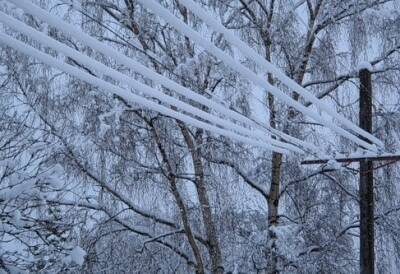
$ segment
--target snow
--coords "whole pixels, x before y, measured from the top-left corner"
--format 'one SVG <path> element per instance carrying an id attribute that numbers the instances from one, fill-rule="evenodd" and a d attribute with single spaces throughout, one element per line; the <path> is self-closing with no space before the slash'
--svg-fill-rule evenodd
<path id="1" fill-rule="evenodd" d="M 82 10 L 82 6 L 81 2 L 73 0 L 71 0 L 71 4 L 74 9 L 82 11 L 80 10 Z"/>
<path id="2" fill-rule="evenodd" d="M 236 71 L 258 85 L 265 88 L 280 100 L 293 107 L 309 117 L 354 142 L 373 151 L 375 148 L 358 137 L 334 124 L 332 121 L 326 119 L 316 112 L 297 102 L 277 88 L 271 85 L 264 79 L 258 76 L 253 72 L 235 60 L 206 39 L 172 14 L 158 3 L 153 0 L 138 0 L 143 6 L 151 10 L 183 34 L 187 36 L 200 45 L 206 50 L 221 60 L 232 69 Z M 383 143 L 378 139 L 360 128 L 344 117 L 340 115 L 332 108 L 309 92 L 287 76 L 281 71 L 258 54 L 242 41 L 236 38 L 234 34 L 226 29 L 200 6 L 191 0 L 184 0 L 180 2 L 217 31 L 223 34 L 226 40 L 236 46 L 243 54 L 268 71 L 272 73 L 287 86 L 300 94 L 306 99 L 315 104 L 320 110 L 329 114 L 335 119 L 343 124 L 343 125 L 377 144 L 378 146 L 383 147 Z"/>
<path id="3" fill-rule="evenodd" d="M 29 13 L 40 18 L 50 24 L 59 28 L 64 32 L 79 38 L 82 42 L 96 50 L 114 58 L 114 59 L 141 74 L 164 86 L 169 88 L 184 96 L 208 106 L 229 117 L 241 122 L 254 126 L 255 123 L 243 115 L 236 113 L 219 104 L 183 87 L 172 81 L 154 72 L 142 65 L 116 51 L 111 49 L 104 44 L 65 23 L 26 0 L 21 0 L 14 4 L 22 8 Z M 167 10 L 153 1 L 140 1 L 144 6 L 151 9 L 169 23 L 184 34 L 188 36 L 224 62 L 233 69 L 245 76 L 256 84 L 267 89 L 278 98 L 307 115 L 356 143 L 372 151 L 376 151 L 376 146 L 371 145 L 355 136 L 309 108 L 294 100 L 289 96 L 281 92 L 278 88 L 271 85 L 264 79 L 236 61 L 230 56 L 205 39 L 198 33 L 189 27 L 174 16 Z M 300 146 L 299 140 L 292 138 L 291 142 Z M 285 139 L 282 133 L 276 132 L 277 135 Z M 266 134 L 263 132 L 263 139 Z M 271 132 L 271 127 L 267 129 Z M 257 134 L 260 138 L 259 130 Z M 349 123 L 353 126 L 355 124 Z"/>
<path id="4" fill-rule="evenodd" d="M 224 106 L 194 92 L 154 72 L 146 67 L 118 52 L 88 35 L 61 20 L 29 2 L 30 1 L 22 0 L 14 4 L 31 14 L 60 29 L 64 32 L 72 36 L 76 37 L 82 42 L 88 46 L 108 56 L 112 56 L 117 61 L 124 65 L 162 85 L 175 91 L 179 94 L 199 103 L 211 108 L 228 117 L 243 123 L 260 128 L 253 121 L 246 117 L 229 109 Z M 6 17 L 2 13 L 1 20 L 3 23 L 8 24 L 26 34 L 35 31 L 35 35 L 34 39 L 44 41 L 43 35 L 32 29 L 28 32 L 23 29 L 27 27 L 22 26 L 12 18 Z M 289 148 L 293 151 L 301 153 L 299 149 L 291 145 L 277 141 L 271 138 L 266 137 L 267 133 L 257 131 L 256 138 L 261 138 L 275 145 L 282 147 Z M 69 55 L 73 51 L 66 49 L 65 45 L 60 46 L 58 42 L 56 46 L 58 50 L 64 50 L 63 53 Z M 291 143 L 304 145 L 304 142 L 291 137 Z M 275 130 L 275 134 L 286 140 L 285 134 Z M 95 66 L 91 65 L 88 67 L 98 70 L 99 63 Z M 209 116 L 209 113 L 202 112 L 200 117 L 204 118 L 203 115 Z M 161 96 L 168 98 L 157 91 L 154 95 Z M 234 128 L 238 129 L 236 125 L 230 123 Z M 109 72 L 110 68 L 102 66 Z M 143 88 L 141 83 L 135 81 L 135 85 L 138 83 Z M 55 45 L 56 41 L 48 45 Z M 187 111 L 192 114 L 193 109 Z M 80 58 L 74 59 L 82 61 Z M 313 147 L 308 144 L 307 147 Z M 199 114 L 198 110 L 194 111 Z M 117 77 L 121 78 L 121 74 Z M 182 107 L 181 102 L 179 107 Z M 129 80 L 133 83 L 132 79 Z M 115 71 L 112 73 L 115 75 Z"/>
<path id="5" fill-rule="evenodd" d="M 343 166 L 338 162 L 339 160 L 354 159 L 358 159 L 378 157 L 392 157 L 398 156 L 400 155 L 400 151 L 392 153 L 376 153 L 372 152 L 359 148 L 353 153 L 347 154 L 345 155 L 341 154 L 337 154 L 335 158 L 330 158 L 320 157 L 321 160 L 327 160 L 327 167 L 330 168 L 337 169 L 341 169 Z M 304 161 L 313 160 L 315 159 L 309 158 L 308 158 Z"/>
<path id="6" fill-rule="evenodd" d="M 22 216 L 19 210 L 15 210 L 13 213 L 13 218 L 12 220 L 14 225 L 18 228 L 22 228 L 24 224 L 25 223 L 21 220 Z"/>
<path id="7" fill-rule="evenodd" d="M 276 236 L 276 247 L 279 254 L 284 254 L 285 258 L 295 259 L 300 252 L 299 247 L 303 244 L 304 240 L 299 232 L 298 226 L 294 225 L 280 225 L 276 226 L 272 226 L 268 229 Z M 271 240 L 270 238 L 269 244 L 271 244 Z"/>
<path id="8" fill-rule="evenodd" d="M 6 1 L 8 0 L 0 0 L 0 9 L 6 11 L 11 12 L 19 16 L 22 16 L 23 14 L 22 12 L 18 12 L 20 11 L 14 8 L 16 7 L 14 6 L 10 3 Z"/>
<path id="9" fill-rule="evenodd" d="M 380 9 L 369 9 L 363 12 L 365 17 L 371 17 L 366 19 L 371 20 L 375 20 L 378 18 L 370 18 L 373 17 L 378 17 L 379 19 L 388 20 L 396 20 L 399 16 L 399 11 L 394 9 L 386 9 L 384 8 Z"/>
<path id="10" fill-rule="evenodd" d="M 393 153 L 371 153 L 371 152 L 360 149 L 361 150 L 358 150 L 354 153 L 349 154 L 346 158 L 358 158 L 375 157 L 387 157 L 396 156 L 400 155 L 400 151 Z"/>
<path id="11" fill-rule="evenodd" d="M 65 259 L 64 257 L 64 263 L 69 264 L 73 263 L 74 264 L 78 264 L 76 265 L 82 266 L 84 262 L 85 258 L 85 257 L 87 254 L 81 247 L 77 246 L 73 248 L 70 253 Z"/>
<path id="12" fill-rule="evenodd" d="M 104 119 L 111 115 L 109 114 L 111 113 L 104 113 L 100 115 L 99 114 L 100 126 L 99 136 L 103 138 L 108 130 L 111 129 L 111 126 L 106 123 Z"/>
<path id="13" fill-rule="evenodd" d="M 361 157 L 365 156 L 367 152 L 361 148 L 357 148 L 356 152 L 352 154 L 354 157 Z"/>
<path id="14" fill-rule="evenodd" d="M 249 138 L 219 127 L 214 126 L 186 115 L 173 110 L 167 107 L 150 100 L 144 98 L 119 87 L 109 83 L 77 68 L 60 61 L 46 54 L 7 35 L 0 33 L 0 42 L 39 60 L 44 63 L 50 66 L 58 69 L 87 83 L 97 87 L 105 93 L 111 92 L 121 97 L 130 102 L 138 104 L 146 108 L 179 120 L 188 124 L 208 131 L 215 134 L 224 136 L 236 141 L 274 151 L 284 154 L 290 154 L 289 150 L 283 147 L 291 148 L 288 144 L 282 143 L 282 147 L 273 146 L 265 142 Z M 150 91 L 153 89 L 138 82 L 140 88 Z M 183 107 L 182 102 L 179 106 Z"/>
<path id="15" fill-rule="evenodd" d="M 62 182 L 65 178 L 65 173 L 63 167 L 59 164 L 57 164 L 51 168 L 48 173 L 45 174 L 45 179 L 47 179 L 50 185 L 50 187 L 56 190 L 58 190 L 62 188 L 63 186 Z"/>
<path id="16" fill-rule="evenodd" d="M 0 272 L 0 273 L 4 274 L 2 273 L 17 274 L 25 274 L 29 273 L 25 270 L 23 270 L 15 266 L 11 265 L 7 265 L 7 268 L 8 272 Z"/>
<path id="17" fill-rule="evenodd" d="M 373 71 L 373 67 L 371 63 L 366 61 L 362 61 L 364 62 L 360 62 L 358 66 L 358 70 L 362 70 L 365 69 L 371 72 Z"/>
<path id="18" fill-rule="evenodd" d="M 81 266 L 83 265 L 84 261 L 84 259 L 87 253 L 81 248 L 82 247 L 77 246 L 71 251 L 70 255 L 71 257 L 71 261 Z"/>
<path id="19" fill-rule="evenodd" d="M 296 91 L 308 100 L 312 102 L 322 111 L 326 112 L 346 126 L 382 146 L 383 146 L 382 142 L 370 134 L 364 131 L 337 113 L 331 108 L 308 91 L 299 85 L 285 74 L 253 50 L 246 44 L 235 36 L 233 32 L 226 29 L 216 20 L 207 13 L 198 5 L 191 0 L 182 0 L 190 10 L 211 26 L 215 30 L 223 34 L 227 41 L 228 41 L 237 47 L 244 55 L 252 60 L 262 67 L 268 72 L 272 73 L 288 87 Z"/>
<path id="20" fill-rule="evenodd" d="M 33 195 L 38 193 L 37 192 L 34 188 L 34 183 L 31 181 L 28 181 L 14 185 L 10 185 L 6 188 L 2 189 L 0 192 L 0 200 L 7 201 L 9 201 L 17 198 L 18 197 L 23 195 L 28 196 L 35 196 Z M 15 178 L 18 179 L 23 179 L 21 178 Z M 17 181 L 19 180 L 14 180 Z"/>
<path id="21" fill-rule="evenodd" d="M 342 167 L 342 165 L 338 162 L 335 160 L 332 159 L 328 161 L 326 168 L 331 169 L 340 170 Z"/>
<path id="22" fill-rule="evenodd" d="M 276 146 L 300 153 L 303 152 L 295 146 L 278 141 L 266 136 L 266 134 L 258 134 L 254 137 L 255 132 L 224 119 L 217 117 L 174 98 L 158 91 L 131 78 L 90 58 L 87 56 L 41 33 L 6 15 L 0 12 L 1 17 L 0 21 L 4 22 L 34 39 L 40 41 L 46 45 L 65 54 L 66 55 L 95 70 L 105 75 L 107 75 L 121 82 L 128 84 L 129 87 L 139 90 L 149 96 L 154 97 L 168 104 L 181 109 L 188 113 L 191 113 L 212 123 L 226 128 L 235 130 L 242 135 L 249 137 L 256 140 L 259 138 Z M 100 135 L 103 136 L 107 130 L 112 127 L 104 122 L 104 116 L 99 117 L 101 122 L 100 129 Z"/>

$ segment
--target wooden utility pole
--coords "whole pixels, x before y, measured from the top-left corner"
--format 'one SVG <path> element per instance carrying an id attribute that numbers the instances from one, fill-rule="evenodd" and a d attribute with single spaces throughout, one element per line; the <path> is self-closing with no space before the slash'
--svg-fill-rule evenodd
<path id="1" fill-rule="evenodd" d="M 360 162 L 359 199 L 360 197 L 359 207 L 360 205 L 360 273 L 365 274 L 373 274 L 375 269 L 374 234 L 374 202 L 373 161 L 368 159 L 361 159 Z M 359 73 L 360 85 L 360 96 L 359 102 L 360 106 L 359 115 L 359 123 L 361 128 L 370 133 L 372 133 L 372 89 L 371 72 L 367 69 L 361 69 Z"/>
<path id="2" fill-rule="evenodd" d="M 374 155 L 368 154 L 345 157 L 334 159 L 338 162 L 345 163 L 360 162 L 360 168 L 359 190 L 360 210 L 360 274 L 375 274 L 375 269 L 374 234 L 374 187 L 373 176 L 374 168 L 373 161 L 390 161 L 389 164 L 392 164 L 400 160 L 400 155 L 387 153 L 379 155 Z M 360 96 L 359 127 L 372 134 L 372 89 L 371 72 L 367 69 L 361 69 L 359 73 L 360 85 Z M 302 161 L 302 165 L 326 164 L 332 159 L 314 159 Z M 359 137 L 366 141 L 371 142 L 365 138 Z"/>

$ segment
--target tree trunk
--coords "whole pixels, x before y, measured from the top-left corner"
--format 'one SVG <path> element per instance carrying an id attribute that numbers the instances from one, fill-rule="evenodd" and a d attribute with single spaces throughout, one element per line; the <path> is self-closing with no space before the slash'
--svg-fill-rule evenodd
<path id="1" fill-rule="evenodd" d="M 272 274 L 278 273 L 277 266 L 278 268 L 278 258 L 276 242 L 277 238 L 275 231 L 278 221 L 279 192 L 280 186 L 281 169 L 282 159 L 282 154 L 274 152 L 272 158 L 272 169 L 271 182 L 269 194 L 268 199 L 268 229 L 270 248 L 271 252 L 268 261 L 267 273 Z"/>
<path id="2" fill-rule="evenodd" d="M 166 152 L 161 142 L 160 136 L 156 127 L 153 124 L 152 128 L 154 133 L 158 148 L 162 157 L 163 164 L 166 169 L 167 173 L 167 177 L 170 184 L 170 188 L 173 195 L 177 204 L 184 229 L 187 238 L 190 246 L 194 255 L 196 262 L 196 273 L 202 274 L 205 273 L 204 266 L 200 250 L 197 244 L 193 233 L 190 224 L 186 207 L 178 189 L 175 174 Z"/>
<path id="3" fill-rule="evenodd" d="M 194 168 L 195 178 L 195 185 L 198 197 L 201 207 L 202 217 L 208 243 L 208 249 L 210 256 L 212 267 L 211 272 L 217 274 L 223 273 L 224 269 L 222 263 L 222 257 L 218 239 L 216 227 L 212 216 L 212 212 L 209 201 L 207 190 L 205 185 L 204 176 L 204 169 L 201 157 L 200 147 L 202 143 L 202 130 L 198 130 L 196 136 L 196 141 L 191 137 L 189 132 L 185 125 L 181 123 L 179 123 L 181 130 L 187 145 L 191 154 Z"/>
<path id="4" fill-rule="evenodd" d="M 196 268 L 196 273 L 201 274 L 205 273 L 202 259 L 200 250 L 195 240 L 189 221 L 186 207 L 185 206 L 182 198 L 177 187 L 176 180 L 175 178 L 171 178 L 170 181 L 170 187 L 179 209 L 185 233 L 188 239 L 189 243 L 191 247 L 196 260 L 197 265 Z"/>
<path id="5" fill-rule="evenodd" d="M 268 258 L 267 273 L 272 274 L 278 273 L 278 258 L 276 242 L 277 236 L 275 232 L 278 222 L 278 213 L 281 178 L 281 169 L 283 157 L 280 153 L 273 152 L 271 163 L 272 167 L 271 176 L 270 187 L 268 199 L 268 223 L 269 245 L 271 251 Z M 314 37 L 307 46 L 304 54 L 304 58 L 307 62 L 303 62 L 300 67 L 300 70 L 295 79 L 297 83 L 301 84 L 303 80 L 311 51 Z M 270 126 L 276 129 L 276 117 L 275 100 L 273 96 L 269 93 L 268 100 L 270 111 Z M 270 42 L 266 42 L 267 47 L 266 58 L 271 63 L 271 55 L 272 51 Z M 288 114 L 287 122 L 293 120 L 297 115 L 294 109 L 290 108 Z M 274 85 L 272 74 L 268 73 L 268 80 L 271 85 Z M 294 100 L 299 101 L 299 95 L 295 91 L 292 96 Z M 289 131 L 289 125 L 285 124 L 284 131 Z"/>

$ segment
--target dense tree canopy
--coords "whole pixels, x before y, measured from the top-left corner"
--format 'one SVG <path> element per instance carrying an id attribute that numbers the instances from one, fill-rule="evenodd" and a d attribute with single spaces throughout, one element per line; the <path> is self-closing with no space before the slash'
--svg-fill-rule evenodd
<path id="1" fill-rule="evenodd" d="M 237 142 L 147 109 L 118 95 L 103 92 L 99 89 L 2 44 L 0 54 L 0 273 L 357 273 L 359 269 L 358 164 L 305 166 L 299 164 L 305 157 L 294 154 L 289 156 Z M 373 77 L 374 135 L 383 141 L 388 152 L 399 151 L 400 115 L 400 58 L 400 2 L 396 0 L 195 0 L 208 12 L 265 58 L 342 115 L 358 125 L 358 69 L 366 62 L 370 63 Z M 263 125 L 277 129 L 322 148 L 331 155 L 351 153 L 357 150 L 357 146 L 288 106 L 238 73 L 135 0 L 34 0 L 37 5 L 156 72 Z M 396 273 L 400 265 L 400 211 L 399 164 L 376 163 L 375 180 L 375 200 L 376 268 L 378 273 Z M 213 109 L 188 99 L 117 62 L 113 55 L 105 55 L 16 7 L 10 1 L 2 0 L 0 10 L 78 51 L 138 81 L 212 114 Z M 183 22 L 206 36 L 209 41 L 302 104 L 314 110 L 314 105 L 286 86 L 277 78 L 246 58 L 219 33 L 214 31 L 177 0 L 157 0 Z M 2 24 L 1 31 L 92 75 L 136 93 L 140 92 L 105 75 L 36 41 Z"/>

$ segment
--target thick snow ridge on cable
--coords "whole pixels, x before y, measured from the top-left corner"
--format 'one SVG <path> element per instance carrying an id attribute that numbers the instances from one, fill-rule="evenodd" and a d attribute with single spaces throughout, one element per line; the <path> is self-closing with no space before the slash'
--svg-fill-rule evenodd
<path id="1" fill-rule="evenodd" d="M 46 11 L 26 0 L 21 0 L 13 3 L 27 12 L 37 17 L 51 25 L 61 30 L 65 33 L 77 38 L 86 45 L 108 56 L 110 56 L 122 64 L 159 84 L 160 84 L 172 90 L 185 97 L 211 108 L 224 115 L 235 120 L 252 126 L 259 127 L 255 122 L 244 116 L 228 108 L 192 91 L 157 73 L 142 65 L 134 60 L 129 58 L 117 51 L 111 48 L 69 24 L 50 14 Z M 305 142 L 292 137 L 290 141 L 285 136 L 287 135 L 275 130 L 274 133 L 283 139 L 300 146 L 317 151 L 319 150 L 314 146 Z M 258 137 L 263 138 L 267 134 L 259 130 L 256 133 Z"/>
<path id="2" fill-rule="evenodd" d="M 183 4 L 191 11 L 216 31 L 224 35 L 226 40 L 234 45 L 247 57 L 254 61 L 268 72 L 272 73 L 288 87 L 294 90 L 306 99 L 313 103 L 322 111 L 326 112 L 343 125 L 373 142 L 383 148 L 383 143 L 373 135 L 365 131 L 344 117 L 340 115 L 331 107 L 316 97 L 306 89 L 301 86 L 274 65 L 261 56 L 240 39 L 235 36 L 233 32 L 227 29 L 217 20 L 208 13 L 199 5 L 192 0 L 179 0 Z M 141 2 L 148 0 L 139 0 Z"/>
<path id="3" fill-rule="evenodd" d="M 264 79 L 260 77 L 246 67 L 236 61 L 231 57 L 206 39 L 172 14 L 164 7 L 152 0 L 138 0 L 142 5 L 151 10 L 182 33 L 187 36 L 200 45 L 206 50 L 221 60 L 232 69 L 243 75 L 256 84 L 267 89 L 275 96 L 282 101 L 291 106 L 320 123 L 352 141 L 372 151 L 377 151 L 376 146 L 364 141 L 345 130 L 339 127 L 330 121 L 327 120 L 315 112 L 296 101 L 276 87 L 271 85 Z"/>
<path id="4" fill-rule="evenodd" d="M 229 130 L 231 129 L 242 135 L 258 140 L 257 136 L 254 136 L 255 132 L 224 119 L 210 114 L 204 111 L 178 100 L 155 89 L 141 83 L 125 75 L 120 72 L 105 65 L 63 44 L 11 17 L 0 11 L 0 21 L 41 43 L 56 50 L 73 59 L 77 60 L 81 63 L 99 72 L 109 76 L 118 81 L 128 84 L 131 88 L 139 90 L 145 94 L 156 98 L 163 102 L 179 108 L 185 112 L 193 114 L 210 122 L 221 126 Z M 295 152 L 302 153 L 300 149 L 290 144 L 284 143 L 270 138 L 263 133 L 260 139 L 268 142 L 273 145 L 287 149 Z"/>
<path id="5" fill-rule="evenodd" d="M 26 0 L 19 0 L 15 5 L 29 13 L 37 17 L 51 25 L 76 38 L 86 45 L 104 54 L 113 58 L 120 63 L 140 74 L 152 80 L 156 83 L 160 84 L 172 90 L 185 97 L 211 108 L 216 111 L 234 120 L 259 128 L 261 126 L 243 115 L 229 109 L 224 106 L 196 93 L 153 71 L 132 59 L 111 48 L 97 40 L 71 25 L 63 21 L 37 6 Z M 316 152 L 321 151 L 321 150 L 311 144 L 285 134 L 268 126 L 264 126 L 275 135 L 289 142 Z M 260 137 L 264 136 L 266 133 L 258 129 L 256 134 Z"/>
<path id="6" fill-rule="evenodd" d="M 237 61 L 210 42 L 197 32 L 176 17 L 168 10 L 153 0 L 138 0 L 143 6 L 151 10 L 170 24 L 177 30 L 191 39 L 200 45 L 206 50 L 221 60 L 232 69 L 241 74 L 256 84 L 267 89 L 272 94 L 282 101 L 318 122 L 338 133 L 342 136 L 363 147 L 372 151 L 377 151 L 376 145 L 372 145 L 340 127 L 339 127 L 331 121 L 327 120 L 316 112 L 296 101 L 276 87 L 271 85 L 269 82 L 255 74 L 255 73 Z"/>
<path id="7" fill-rule="evenodd" d="M 146 108 L 176 119 L 191 125 L 219 135 L 225 136 L 233 140 L 255 146 L 261 147 L 266 149 L 284 154 L 291 154 L 288 150 L 276 147 L 263 142 L 248 138 L 230 131 L 211 125 L 170 109 L 164 106 L 130 92 L 107 82 L 79 69 L 54 58 L 7 35 L 0 33 L 0 42 L 25 54 L 35 58 L 48 65 L 57 68 L 62 71 L 87 83 L 97 87 L 105 93 L 108 91 L 113 93 L 125 99 L 130 102 L 138 104 Z"/>

